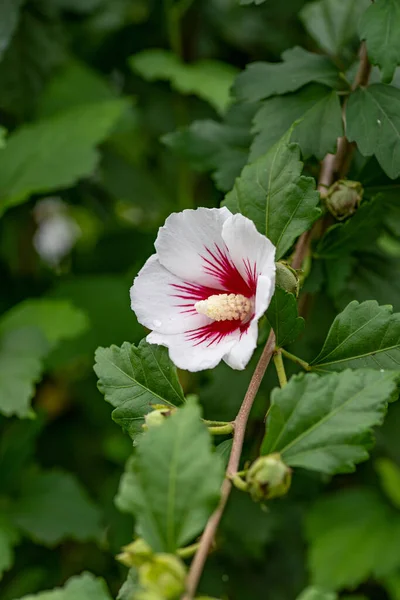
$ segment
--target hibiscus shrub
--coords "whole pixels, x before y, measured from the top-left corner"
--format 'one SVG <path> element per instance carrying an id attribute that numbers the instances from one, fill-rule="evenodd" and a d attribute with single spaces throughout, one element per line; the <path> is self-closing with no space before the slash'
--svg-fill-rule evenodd
<path id="1" fill-rule="evenodd" d="M 1 600 L 314 600 L 400 600 L 400 592 L 400 354 L 400 100 L 400 0 L 67 0 L 3 0 L 0 4 L 0 267 L 2 282 L 0 329 L 0 594 Z"/>

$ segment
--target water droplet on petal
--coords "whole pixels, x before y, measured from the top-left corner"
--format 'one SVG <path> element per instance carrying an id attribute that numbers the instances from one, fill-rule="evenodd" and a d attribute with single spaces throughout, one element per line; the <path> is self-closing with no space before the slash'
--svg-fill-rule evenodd
<path id="1" fill-rule="evenodd" d="M 153 323 L 153 327 L 156 328 L 161 326 L 162 324 L 163 323 L 159 320 L 154 320 Z"/>

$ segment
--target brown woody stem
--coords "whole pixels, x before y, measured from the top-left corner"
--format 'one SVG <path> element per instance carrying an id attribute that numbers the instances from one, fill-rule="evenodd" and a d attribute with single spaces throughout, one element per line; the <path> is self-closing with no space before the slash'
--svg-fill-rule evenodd
<path id="1" fill-rule="evenodd" d="M 198 549 L 191 564 L 187 580 L 185 600 L 192 600 L 196 591 L 207 557 L 214 540 L 215 535 L 226 505 L 233 484 L 229 478 L 237 473 L 240 461 L 246 428 L 252 406 L 264 375 L 275 349 L 275 336 L 272 330 L 263 351 L 254 372 L 242 404 L 234 421 L 234 432 L 233 443 L 225 478 L 221 488 L 221 496 L 219 506 L 211 516 L 208 522 L 200 540 Z"/>
<path id="2" fill-rule="evenodd" d="M 355 146 L 347 140 L 346 135 L 338 138 L 336 154 L 329 154 L 322 160 L 318 184 L 318 191 L 320 192 L 321 198 L 325 198 L 328 190 L 335 180 L 345 176 L 349 168 Z M 300 269 L 306 256 L 308 255 L 313 232 L 320 225 L 318 221 L 312 229 L 302 234 L 297 242 L 294 255 L 292 261 L 293 268 Z M 360 47 L 360 61 L 357 73 L 352 86 L 352 91 L 361 86 L 367 86 L 371 70 L 371 65 L 368 59 L 366 45 L 363 41 Z M 346 100 L 343 106 L 343 120 L 345 124 L 345 112 Z"/>

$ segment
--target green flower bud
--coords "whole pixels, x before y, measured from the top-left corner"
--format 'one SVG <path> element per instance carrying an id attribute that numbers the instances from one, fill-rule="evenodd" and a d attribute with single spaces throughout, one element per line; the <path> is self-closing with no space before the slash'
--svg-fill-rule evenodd
<path id="1" fill-rule="evenodd" d="M 123 552 L 116 556 L 117 560 L 126 566 L 130 567 L 134 566 L 138 567 L 152 559 L 153 554 L 151 548 L 142 538 L 138 538 L 138 539 L 122 548 Z"/>
<path id="2" fill-rule="evenodd" d="M 163 599 L 168 600 L 174 599 L 184 592 L 185 586 L 186 569 L 184 563 L 177 557 L 171 554 L 161 553 L 154 555 L 153 559 L 149 562 L 142 565 L 139 569 L 139 582 L 145 591 L 156 593 L 161 595 Z"/>
<path id="3" fill-rule="evenodd" d="M 293 294 L 298 297 L 300 287 L 299 278 L 297 271 L 292 268 L 286 261 L 281 261 L 276 263 L 276 285 Z"/>
<path id="4" fill-rule="evenodd" d="M 359 182 L 346 180 L 339 180 L 330 187 L 325 201 L 328 209 L 335 218 L 340 221 L 345 219 L 355 213 L 361 203 L 363 195 L 363 187 Z"/>
<path id="5" fill-rule="evenodd" d="M 171 409 L 167 408 L 157 409 L 152 411 L 145 415 L 145 420 L 144 429 L 149 429 L 149 428 L 161 426 L 164 422 L 166 417 L 171 414 Z"/>
<path id="6" fill-rule="evenodd" d="M 289 490 L 291 483 L 291 470 L 281 459 L 279 453 L 275 453 L 265 456 L 261 456 L 252 464 L 247 473 L 246 480 L 250 494 L 255 501 L 261 501 L 268 500 L 285 495 Z"/>

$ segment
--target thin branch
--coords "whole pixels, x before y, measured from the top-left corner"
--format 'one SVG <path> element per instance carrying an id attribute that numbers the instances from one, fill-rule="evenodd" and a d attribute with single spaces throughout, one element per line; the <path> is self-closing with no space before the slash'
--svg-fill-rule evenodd
<path id="1" fill-rule="evenodd" d="M 282 357 L 282 353 L 280 349 L 275 351 L 273 358 L 280 386 L 282 389 L 287 383 L 287 378 L 283 361 Z"/>
<path id="2" fill-rule="evenodd" d="M 237 473 L 240 461 L 248 418 L 257 393 L 264 375 L 275 349 L 275 336 L 272 329 L 258 363 L 253 374 L 244 399 L 234 422 L 234 432 L 233 443 L 225 478 L 221 488 L 221 496 L 219 505 L 210 518 L 200 540 L 199 547 L 191 564 L 187 580 L 186 594 L 183 600 L 192 600 L 194 596 L 219 524 L 225 508 L 232 486 L 232 481 L 228 478 Z"/>
<path id="3" fill-rule="evenodd" d="M 338 139 L 336 154 L 327 154 L 321 164 L 318 184 L 318 188 L 321 198 L 325 198 L 328 190 L 335 180 L 344 177 L 348 171 L 353 153 L 355 148 L 354 144 L 350 143 L 344 135 Z M 371 65 L 368 59 L 366 44 L 362 42 L 359 55 L 360 59 L 359 66 L 352 87 L 352 92 L 361 86 L 367 86 L 371 70 Z M 292 263 L 293 268 L 300 269 L 305 257 L 308 255 L 314 227 L 318 224 L 314 224 L 312 229 L 302 234 L 299 238 L 296 245 Z M 345 107 L 347 102 L 347 98 L 343 105 L 342 113 L 344 125 L 345 123 Z"/>

